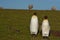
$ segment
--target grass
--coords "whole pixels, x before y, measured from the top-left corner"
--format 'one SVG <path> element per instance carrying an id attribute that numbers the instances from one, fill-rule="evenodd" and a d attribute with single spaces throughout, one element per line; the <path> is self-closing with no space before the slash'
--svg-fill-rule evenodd
<path id="1" fill-rule="evenodd" d="M 36 38 L 35 36 L 35 38 L 31 36 L 29 30 L 30 20 L 33 13 L 36 12 L 39 19 L 39 32 L 41 28 L 41 24 L 44 16 L 47 15 L 50 23 L 51 29 L 52 30 L 56 31 L 60 31 L 60 11 L 56 11 L 46 10 L 0 10 L 0 40 L 43 40 L 41 35 L 40 32 L 37 36 Z M 51 36 L 48 38 L 51 40 L 60 40 L 60 37 L 56 36 L 55 37 L 52 33 Z"/>

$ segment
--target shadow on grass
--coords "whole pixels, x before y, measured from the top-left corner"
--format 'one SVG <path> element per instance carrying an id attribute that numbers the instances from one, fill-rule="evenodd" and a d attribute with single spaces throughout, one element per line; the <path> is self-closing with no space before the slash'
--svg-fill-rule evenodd
<path id="1" fill-rule="evenodd" d="M 51 40 L 48 38 L 43 38 L 40 40 Z"/>

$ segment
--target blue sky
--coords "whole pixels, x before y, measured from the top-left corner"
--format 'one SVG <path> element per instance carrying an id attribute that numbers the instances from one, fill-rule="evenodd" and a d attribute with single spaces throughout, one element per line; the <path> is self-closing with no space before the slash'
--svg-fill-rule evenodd
<path id="1" fill-rule="evenodd" d="M 6 8 L 9 9 L 9 8 L 14 9 L 28 9 L 28 5 L 31 4 L 33 4 L 33 9 L 40 10 L 50 10 L 52 6 L 54 6 L 58 9 L 56 10 L 60 10 L 60 0 L 0 0 L 0 7 L 2 7 L 6 9 Z"/>

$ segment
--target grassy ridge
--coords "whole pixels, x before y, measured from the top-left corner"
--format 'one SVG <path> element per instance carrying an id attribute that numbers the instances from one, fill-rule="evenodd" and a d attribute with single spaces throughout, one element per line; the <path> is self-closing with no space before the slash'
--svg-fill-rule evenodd
<path id="1" fill-rule="evenodd" d="M 30 19 L 33 13 L 36 12 L 39 19 L 39 30 L 41 28 L 41 24 L 44 16 L 47 15 L 51 26 L 51 30 L 55 30 L 56 32 L 56 30 L 60 31 L 60 11 L 53 11 L 45 10 L 47 11 L 39 10 L 0 10 L 0 40 L 39 40 L 43 38 L 41 37 L 40 33 L 38 34 L 36 38 L 31 37 L 29 30 Z M 60 38 L 60 37 L 56 37 L 51 34 L 50 39 L 51 40 L 59 40 Z"/>

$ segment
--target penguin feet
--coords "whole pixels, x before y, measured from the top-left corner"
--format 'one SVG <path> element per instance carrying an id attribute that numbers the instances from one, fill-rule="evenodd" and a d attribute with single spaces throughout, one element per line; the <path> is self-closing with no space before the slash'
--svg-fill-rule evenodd
<path id="1" fill-rule="evenodd" d="M 31 34 L 32 37 L 36 37 L 38 35 L 35 34 Z"/>
<path id="2" fill-rule="evenodd" d="M 42 37 L 48 39 L 50 38 L 46 36 L 45 36 Z"/>

